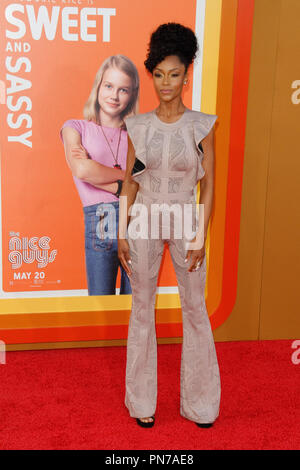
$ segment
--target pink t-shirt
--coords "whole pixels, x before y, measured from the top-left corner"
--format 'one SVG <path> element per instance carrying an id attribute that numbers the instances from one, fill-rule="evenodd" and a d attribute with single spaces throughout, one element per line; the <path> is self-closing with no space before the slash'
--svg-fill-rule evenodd
<path id="1" fill-rule="evenodd" d="M 85 148 L 90 158 L 106 166 L 113 168 L 115 161 L 107 142 L 99 125 L 92 121 L 71 119 L 66 121 L 60 130 L 60 137 L 63 142 L 62 129 L 66 127 L 71 127 L 78 131 L 81 137 L 82 146 Z M 111 193 L 103 190 L 81 180 L 73 175 L 74 181 L 81 200 L 84 207 L 102 202 L 120 201 L 118 197 Z M 118 162 L 124 171 L 126 168 L 127 150 L 128 146 L 127 135 L 127 131 L 122 129 L 118 155 Z M 116 157 L 119 135 L 119 129 L 102 126 L 114 154 Z M 112 143 L 110 139 L 114 140 Z"/>

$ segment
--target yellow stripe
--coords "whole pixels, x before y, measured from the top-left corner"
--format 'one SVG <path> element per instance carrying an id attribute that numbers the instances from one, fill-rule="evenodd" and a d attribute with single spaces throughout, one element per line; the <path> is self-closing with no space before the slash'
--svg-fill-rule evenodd
<path id="1" fill-rule="evenodd" d="M 210 0 L 206 2 L 204 41 L 203 61 L 202 84 L 201 111 L 214 114 L 216 111 L 217 85 L 218 79 L 219 57 L 219 50 L 220 34 L 221 20 L 222 0 Z"/>
<path id="2" fill-rule="evenodd" d="M 1 299 L 0 306 L 1 306 L 0 319 L 2 314 L 39 313 L 55 312 L 94 311 L 131 310 L 131 305 L 132 299 L 131 295 L 116 295 L 114 296 L 94 296 L 72 297 L 45 298 L 27 299 Z M 156 308 L 180 308 L 180 300 L 178 294 L 157 294 Z M 1 329 L 1 320 L 0 327 Z"/>

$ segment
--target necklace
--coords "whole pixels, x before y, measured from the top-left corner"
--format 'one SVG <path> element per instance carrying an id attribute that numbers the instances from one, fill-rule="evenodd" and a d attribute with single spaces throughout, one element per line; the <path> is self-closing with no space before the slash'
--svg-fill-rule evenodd
<path id="1" fill-rule="evenodd" d="M 109 147 L 113 157 L 115 161 L 115 164 L 112 166 L 115 168 L 122 169 L 120 164 L 118 164 L 118 157 L 119 149 L 121 134 L 121 126 L 119 132 L 119 137 L 118 141 L 117 150 L 116 156 L 115 156 L 110 144 L 105 133 L 101 124 L 101 122 L 100 121 L 100 125 L 102 132 Z M 113 142 L 112 138 L 111 141 L 112 142 Z"/>

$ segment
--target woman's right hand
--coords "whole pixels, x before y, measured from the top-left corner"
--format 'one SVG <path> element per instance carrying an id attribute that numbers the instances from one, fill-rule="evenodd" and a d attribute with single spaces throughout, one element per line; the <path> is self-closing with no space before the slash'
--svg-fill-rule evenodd
<path id="1" fill-rule="evenodd" d="M 128 276 L 130 276 L 132 273 L 130 265 L 131 265 L 130 252 L 129 244 L 127 240 L 125 239 L 118 239 L 118 256 L 121 263 Z"/>

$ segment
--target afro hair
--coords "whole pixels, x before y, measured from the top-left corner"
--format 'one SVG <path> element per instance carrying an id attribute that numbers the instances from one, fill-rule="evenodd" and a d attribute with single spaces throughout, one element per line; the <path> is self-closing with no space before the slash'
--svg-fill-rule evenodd
<path id="1" fill-rule="evenodd" d="M 195 59 L 198 49 L 197 39 L 194 32 L 189 28 L 177 23 L 170 22 L 161 25 L 152 33 L 148 49 L 147 57 L 144 63 L 147 70 L 152 73 L 156 66 L 166 58 L 167 56 L 174 55 L 178 56 L 181 61 L 185 66 L 186 71 Z"/>

